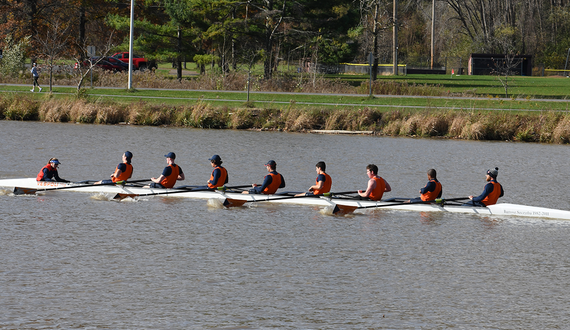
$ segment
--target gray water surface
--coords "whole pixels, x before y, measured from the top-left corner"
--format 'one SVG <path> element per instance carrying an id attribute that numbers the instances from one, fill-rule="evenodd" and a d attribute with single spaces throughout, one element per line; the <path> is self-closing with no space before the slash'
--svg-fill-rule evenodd
<path id="1" fill-rule="evenodd" d="M 465 329 L 565 329 L 570 320 L 569 251 L 570 221 L 378 210 L 342 217 L 324 215 L 317 207 L 259 204 L 230 210 L 212 207 L 204 200 L 156 197 L 124 202 L 109 201 L 107 196 L 61 191 L 35 196 L 14 196 L 4 191 L 0 198 L 0 329 Z M 506 194 L 502 202 L 570 209 L 567 187 L 567 146 L 513 143 L 317 135 L 221 130 L 35 123 L 0 121 L 0 151 L 3 161 L 0 178 L 34 177 L 51 156 L 60 158 L 60 176 L 74 181 L 107 178 L 127 149 L 133 152 L 134 179 L 158 176 L 165 165 L 164 155 L 169 151 L 177 152 L 177 162 L 186 172 L 186 184 L 204 184 L 212 171 L 207 158 L 219 153 L 230 173 L 230 185 L 260 182 L 266 173 L 263 164 L 274 158 L 287 183 L 286 191 L 302 191 L 315 182 L 314 163 L 326 160 L 335 192 L 366 188 L 366 164 L 375 163 L 394 190 L 385 197 L 415 197 L 426 182 L 426 169 L 437 168 L 446 198 L 482 193 L 486 169 L 497 166 Z"/>

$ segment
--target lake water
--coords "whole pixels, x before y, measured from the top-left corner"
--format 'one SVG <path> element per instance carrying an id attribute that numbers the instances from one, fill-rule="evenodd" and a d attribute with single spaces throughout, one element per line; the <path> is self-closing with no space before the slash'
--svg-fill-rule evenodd
<path id="1" fill-rule="evenodd" d="M 257 204 L 247 207 L 228 209 L 213 208 L 204 200 L 158 197 L 119 202 L 101 196 L 63 191 L 34 196 L 14 196 L 4 191 L 0 196 L 0 329 L 461 329 L 564 329 L 570 322 L 570 242 L 570 221 L 378 210 L 340 217 L 322 214 L 317 207 Z M 303 191 L 315 181 L 314 163 L 323 159 L 333 180 L 333 192 L 366 188 L 366 164 L 375 163 L 394 190 L 384 197 L 415 197 L 427 181 L 426 170 L 435 167 L 447 198 L 481 194 L 485 181 L 485 170 L 500 167 L 498 179 L 506 190 L 502 202 L 570 209 L 567 181 L 569 146 L 514 143 L 324 135 L 149 127 L 84 125 L 0 121 L 1 178 L 34 177 L 51 156 L 60 158 L 60 176 L 73 181 L 105 179 L 111 174 L 126 149 L 132 151 L 135 180 L 161 175 L 166 152 L 174 151 L 190 185 L 205 184 L 212 170 L 207 158 L 219 153 L 230 176 L 230 186 L 263 181 L 266 161 L 275 159 L 290 191 Z"/>

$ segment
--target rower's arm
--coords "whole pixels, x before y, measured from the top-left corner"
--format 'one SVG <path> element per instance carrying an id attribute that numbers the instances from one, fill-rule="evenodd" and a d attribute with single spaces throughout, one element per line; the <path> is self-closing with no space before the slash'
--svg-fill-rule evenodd
<path id="1" fill-rule="evenodd" d="M 165 177 L 164 175 L 163 175 L 161 175 L 157 178 L 151 178 L 151 182 L 152 181 L 155 183 L 159 183 L 166 178 Z"/>
<path id="2" fill-rule="evenodd" d="M 325 178 L 320 177 L 322 176 L 317 177 L 320 179 L 316 184 L 311 186 L 309 189 L 309 191 L 317 190 L 322 189 L 323 185 L 324 187 L 324 181 L 327 179 Z"/>
<path id="3" fill-rule="evenodd" d="M 385 184 L 385 188 L 384 192 L 389 192 L 391 191 L 391 187 L 388 182 L 384 179 Z"/>
<path id="4" fill-rule="evenodd" d="M 213 185 L 216 185 L 221 175 L 221 170 L 217 168 L 213 170 L 213 180 L 208 180 L 207 182 Z"/>
<path id="5" fill-rule="evenodd" d="M 372 192 L 376 185 L 376 181 L 372 179 L 370 179 L 368 183 L 368 186 L 366 191 L 364 193 L 362 190 L 358 191 L 359 195 L 362 197 L 369 197 L 370 193 Z"/>
<path id="6" fill-rule="evenodd" d="M 118 168 L 116 168 L 116 170 L 111 176 L 111 177 L 118 178 L 122 173 L 122 171 Z"/>
<path id="7" fill-rule="evenodd" d="M 480 202 L 488 196 L 494 189 L 494 185 L 489 183 L 485 185 L 484 190 L 482 194 L 476 197 L 474 197 L 471 199 L 475 202 Z"/>
<path id="8" fill-rule="evenodd" d="M 259 191 L 262 191 L 268 186 L 272 183 L 272 176 L 270 175 L 266 175 L 263 182 L 261 187 L 260 187 Z"/>

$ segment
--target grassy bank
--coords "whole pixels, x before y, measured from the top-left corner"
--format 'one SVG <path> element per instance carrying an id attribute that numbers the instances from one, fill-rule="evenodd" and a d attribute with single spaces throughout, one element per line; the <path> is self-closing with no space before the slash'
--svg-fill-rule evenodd
<path id="1" fill-rule="evenodd" d="M 477 111 L 496 110 L 516 112 L 537 111 L 570 111 L 570 100 L 518 99 L 505 99 L 489 97 L 471 97 L 398 95 L 369 98 L 363 95 L 354 94 L 304 93 L 303 94 L 254 92 L 250 94 L 250 101 L 261 107 L 269 107 L 281 109 L 287 108 L 293 105 L 298 108 L 323 107 L 334 109 L 343 109 L 347 107 L 359 108 L 366 107 L 379 108 L 385 110 L 423 110 L 427 109 L 436 110 L 462 110 Z M 140 89 L 128 92 L 124 89 L 97 88 L 84 90 L 89 98 L 112 100 L 118 103 L 129 103 L 143 99 L 149 103 L 157 105 L 165 104 L 173 106 L 185 105 L 201 100 L 217 107 L 241 107 L 247 100 L 246 92 L 228 91 L 216 91 L 169 89 Z M 53 89 L 54 98 L 64 98 L 71 97 L 76 94 L 76 89 L 72 87 L 62 87 L 58 86 Z M 25 94 L 30 94 L 27 86 L 2 86 L 2 90 Z M 43 94 L 35 93 L 34 97 L 41 99 Z"/>
<path id="2" fill-rule="evenodd" d="M 357 130 L 374 131 L 377 135 L 392 136 L 436 137 L 478 140 L 503 140 L 550 143 L 570 143 L 570 114 L 552 111 L 532 112 L 517 112 L 470 110 L 437 110 L 430 108 L 417 109 L 387 108 L 378 108 L 367 106 L 341 107 L 321 106 L 299 106 L 294 102 L 278 107 L 269 104 L 262 108 L 253 108 L 242 106 L 220 106 L 201 100 L 181 103 L 174 105 L 143 101 L 119 102 L 104 98 L 79 99 L 67 96 L 55 97 L 49 94 L 34 94 L 28 93 L 5 93 L 0 96 L 0 119 L 11 120 L 32 120 L 51 122 L 65 122 L 99 124 L 166 125 L 185 127 L 223 129 L 253 129 L 280 130 L 294 132 L 304 132 L 315 129 L 338 130 Z"/>

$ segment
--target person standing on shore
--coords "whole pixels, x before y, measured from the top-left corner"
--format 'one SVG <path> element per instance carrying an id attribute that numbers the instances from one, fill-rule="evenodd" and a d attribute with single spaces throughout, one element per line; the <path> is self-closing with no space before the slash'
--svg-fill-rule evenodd
<path id="1" fill-rule="evenodd" d="M 367 175 L 369 178 L 367 189 L 366 191 L 358 190 L 358 193 L 361 197 L 371 199 L 369 200 L 377 201 L 381 200 L 384 192 L 390 192 L 391 188 L 387 181 L 381 177 L 377 175 L 378 171 L 378 167 L 374 164 L 370 164 L 366 167 L 367 171 Z"/>
<path id="2" fill-rule="evenodd" d="M 33 86 L 31 90 L 31 92 L 33 92 L 35 91 L 35 87 L 37 84 L 40 93 L 42 90 L 42 86 L 41 88 L 38 82 L 39 74 L 38 70 L 37 65 L 36 63 L 33 63 L 30 71 L 31 71 L 33 78 Z"/>

